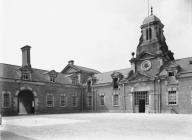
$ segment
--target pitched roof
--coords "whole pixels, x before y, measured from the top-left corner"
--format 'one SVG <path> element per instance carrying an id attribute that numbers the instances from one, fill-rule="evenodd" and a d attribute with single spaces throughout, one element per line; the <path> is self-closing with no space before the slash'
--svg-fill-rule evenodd
<path id="1" fill-rule="evenodd" d="M 192 64 L 190 64 L 190 60 L 192 63 L 192 57 L 189 57 L 187 58 L 178 59 L 177 58 L 176 63 L 181 66 L 182 70 L 182 72 L 187 72 L 185 73 L 189 72 L 192 72 Z"/>
<path id="2" fill-rule="evenodd" d="M 20 67 L 21 66 L 12 65 L 8 64 L 0 63 L 0 78 L 14 79 L 19 80 L 20 78 L 20 71 L 18 70 Z M 49 74 L 47 73 L 50 71 L 38 69 L 34 68 L 32 68 L 32 81 L 37 82 L 50 82 Z M 65 75 L 61 73 L 58 73 L 58 74 L 55 80 L 55 83 L 67 84 L 71 84 L 71 79 Z"/>
<path id="3" fill-rule="evenodd" d="M 158 17 L 154 15 L 149 15 L 151 16 L 146 17 L 143 22 L 143 24 L 148 24 L 155 21 L 160 22 L 161 22 L 159 18 Z"/>
<path id="4" fill-rule="evenodd" d="M 192 57 L 190 57 L 186 58 L 178 59 L 173 62 L 169 62 L 165 63 L 163 67 L 161 69 L 161 74 L 165 72 L 164 68 L 166 67 L 170 67 L 174 66 L 172 67 L 177 67 L 177 64 L 180 68 L 180 75 L 181 73 L 180 77 L 187 77 L 192 76 Z M 191 61 L 191 65 L 190 63 Z"/>
<path id="5" fill-rule="evenodd" d="M 68 64 L 62 71 L 61 73 L 65 73 L 66 70 L 71 67 L 79 71 L 83 71 L 84 72 L 96 74 L 101 73 L 98 71 L 93 69 L 80 66 L 74 65 L 72 65 Z"/>
<path id="6" fill-rule="evenodd" d="M 123 73 L 121 74 L 125 77 L 129 76 L 128 75 L 128 73 L 133 69 L 129 68 L 125 68 L 125 69 L 116 70 L 102 73 L 96 74 L 93 76 L 97 79 L 95 84 L 102 84 L 112 82 L 111 74 L 115 72 Z"/>

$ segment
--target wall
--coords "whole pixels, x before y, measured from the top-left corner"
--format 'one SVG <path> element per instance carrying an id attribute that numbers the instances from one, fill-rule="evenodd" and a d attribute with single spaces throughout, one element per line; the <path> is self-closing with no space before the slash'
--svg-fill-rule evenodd
<path id="1" fill-rule="evenodd" d="M 20 89 L 24 87 L 31 89 L 37 94 L 36 100 L 37 98 L 36 107 L 36 114 L 49 113 L 55 113 L 74 112 L 78 112 L 82 111 L 81 100 L 82 102 L 81 95 L 81 88 L 67 85 L 63 85 L 46 83 L 25 82 L 13 82 L 15 81 L 9 82 L 2 82 L 1 80 L 0 85 L 0 91 L 1 101 L 2 99 L 2 92 L 5 91 L 9 91 L 11 94 L 11 106 L 8 108 L 2 108 L 1 113 L 2 111 L 2 115 L 17 115 L 18 110 L 16 93 L 19 92 Z M 47 93 L 52 93 L 54 96 L 54 107 L 47 107 L 46 100 Z M 60 107 L 60 95 L 64 93 L 67 97 L 67 106 L 63 107 Z M 77 107 L 72 107 L 72 99 L 73 93 L 76 93 L 77 95 L 78 103 Z"/>

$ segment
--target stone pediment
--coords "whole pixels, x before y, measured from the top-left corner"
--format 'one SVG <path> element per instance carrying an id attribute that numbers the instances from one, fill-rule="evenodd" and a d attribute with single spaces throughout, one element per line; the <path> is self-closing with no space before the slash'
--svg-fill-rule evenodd
<path id="1" fill-rule="evenodd" d="M 52 70 L 49 72 L 48 73 L 50 77 L 55 77 L 56 78 L 58 73 L 54 70 Z"/>
<path id="2" fill-rule="evenodd" d="M 138 57 L 138 59 L 144 59 L 148 58 L 155 57 L 155 55 L 147 52 L 142 52 Z"/>
<path id="3" fill-rule="evenodd" d="M 79 70 L 74 68 L 70 66 L 68 66 L 63 73 L 68 74 L 75 73 L 79 72 Z"/>
<path id="4" fill-rule="evenodd" d="M 119 72 L 116 72 L 116 71 L 112 73 L 111 76 L 113 78 L 118 78 L 122 79 L 123 78 L 123 74 Z"/>
<path id="5" fill-rule="evenodd" d="M 174 62 L 171 61 L 167 67 L 166 69 L 178 69 L 180 66 Z"/>
<path id="6" fill-rule="evenodd" d="M 143 81 L 147 81 L 154 80 L 154 77 L 149 75 L 138 72 L 136 73 L 129 78 L 128 81 L 133 82 L 138 81 L 136 82 Z"/>
<path id="7" fill-rule="evenodd" d="M 161 66 L 160 71 L 160 75 L 167 75 L 167 71 L 175 71 L 180 72 L 182 69 L 182 67 L 176 63 L 174 62 L 176 61 L 170 61 Z"/>

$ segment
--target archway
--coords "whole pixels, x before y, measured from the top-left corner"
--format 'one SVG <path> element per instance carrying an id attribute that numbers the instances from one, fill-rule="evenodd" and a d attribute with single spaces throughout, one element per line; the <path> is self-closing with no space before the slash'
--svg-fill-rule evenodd
<path id="1" fill-rule="evenodd" d="M 33 114 L 35 111 L 35 99 L 33 94 L 32 91 L 28 90 L 23 90 L 19 92 L 18 97 L 18 114 Z"/>

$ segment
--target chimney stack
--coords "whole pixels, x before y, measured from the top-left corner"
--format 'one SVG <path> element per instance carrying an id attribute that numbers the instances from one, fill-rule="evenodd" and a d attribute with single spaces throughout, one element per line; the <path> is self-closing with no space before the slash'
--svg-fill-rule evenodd
<path id="1" fill-rule="evenodd" d="M 69 65 L 74 65 L 74 60 L 71 60 L 69 61 L 68 62 Z"/>
<path id="2" fill-rule="evenodd" d="M 31 67 L 30 60 L 30 49 L 31 47 L 27 45 L 21 48 L 22 52 L 22 66 L 27 66 Z"/>

